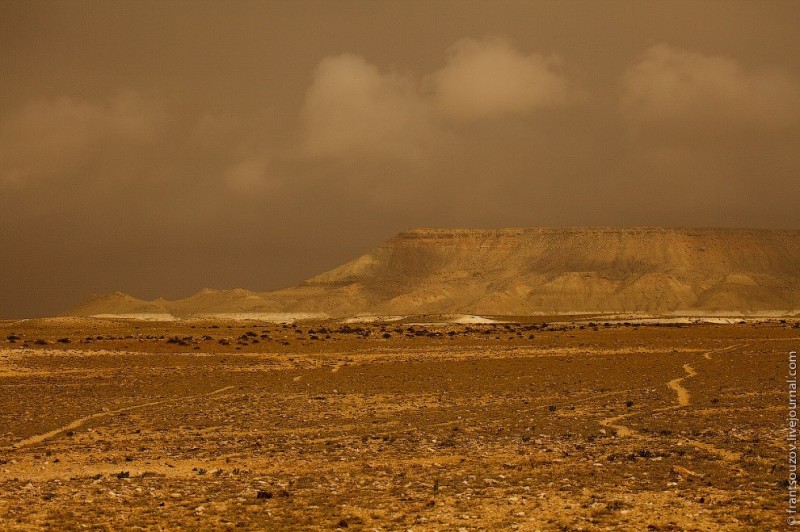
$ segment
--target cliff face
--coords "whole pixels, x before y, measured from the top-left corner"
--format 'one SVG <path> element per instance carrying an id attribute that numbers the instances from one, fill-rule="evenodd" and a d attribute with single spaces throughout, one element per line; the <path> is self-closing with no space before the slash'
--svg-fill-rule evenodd
<path id="1" fill-rule="evenodd" d="M 415 229 L 403 232 L 359 258 L 310 279 L 293 288 L 267 293 L 239 291 L 203 291 L 189 298 L 163 304 L 171 313 L 182 316 L 216 312 L 322 312 L 336 317 L 364 313 L 387 314 L 431 314 L 464 313 L 502 315 L 584 312 L 637 312 L 660 313 L 710 311 L 743 313 L 772 310 L 800 310 L 800 231 L 709 229 L 608 228 L 532 228 L 492 230 L 441 229 Z M 96 308 L 75 309 L 79 315 L 96 314 Z"/>

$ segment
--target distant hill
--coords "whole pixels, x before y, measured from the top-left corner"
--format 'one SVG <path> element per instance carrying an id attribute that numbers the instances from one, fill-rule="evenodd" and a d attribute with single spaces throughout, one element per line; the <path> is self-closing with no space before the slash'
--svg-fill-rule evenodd
<path id="1" fill-rule="evenodd" d="M 492 230 L 450 229 L 414 229 L 405 231 L 358 258 L 288 289 L 262 293 L 240 290 L 204 290 L 179 301 L 143 301 L 121 293 L 91 298 L 67 314 L 74 315 L 169 313 L 177 317 L 237 313 L 317 313 L 337 317 L 365 314 L 391 315 L 463 313 L 489 315 L 524 315 L 591 312 L 670 314 L 725 313 L 738 314 L 800 310 L 800 231 L 721 229 L 609 228 L 523 228 Z"/>

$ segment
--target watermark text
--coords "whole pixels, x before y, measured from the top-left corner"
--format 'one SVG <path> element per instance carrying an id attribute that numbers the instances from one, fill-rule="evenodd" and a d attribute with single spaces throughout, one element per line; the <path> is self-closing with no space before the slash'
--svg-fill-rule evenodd
<path id="1" fill-rule="evenodd" d="M 797 464 L 797 434 L 798 428 L 797 405 L 797 351 L 790 351 L 788 359 L 788 373 L 786 382 L 788 393 L 787 435 L 788 451 L 788 473 L 787 486 L 788 490 L 787 507 L 787 517 L 786 521 L 788 525 L 794 525 L 798 522 L 797 511 L 797 485 L 798 481 Z"/>

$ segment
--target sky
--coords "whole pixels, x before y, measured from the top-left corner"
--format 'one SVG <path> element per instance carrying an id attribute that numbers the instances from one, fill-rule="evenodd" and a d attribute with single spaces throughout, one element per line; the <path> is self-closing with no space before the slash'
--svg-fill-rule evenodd
<path id="1" fill-rule="evenodd" d="M 800 229 L 800 3 L 793 1 L 444 1 L 113 1 L 0 1 L 0 319 L 59 314 L 94 293 L 122 291 L 143 299 L 186 297 L 204 287 L 272 290 L 290 286 L 349 260 L 409 227 L 638 226 L 704 226 Z"/>

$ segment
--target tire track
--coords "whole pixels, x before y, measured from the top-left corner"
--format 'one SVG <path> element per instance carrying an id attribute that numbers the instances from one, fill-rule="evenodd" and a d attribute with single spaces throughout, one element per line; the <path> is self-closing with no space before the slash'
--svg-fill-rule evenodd
<path id="1" fill-rule="evenodd" d="M 684 364 L 683 369 L 687 375 L 670 380 L 667 384 L 669 388 L 676 392 L 677 396 L 677 400 L 680 407 L 690 406 L 691 402 L 691 396 L 688 390 L 682 384 L 683 380 L 696 376 L 697 372 L 693 367 L 688 364 Z M 749 344 L 739 344 L 710 351 L 704 353 L 703 356 L 706 360 L 713 360 L 712 354 L 720 353 L 742 347 L 745 347 Z"/>
<path id="2" fill-rule="evenodd" d="M 617 423 L 617 422 L 630 416 L 633 414 L 624 414 L 603 419 L 598 423 L 601 425 L 615 430 L 617 437 L 641 437 L 639 433 L 628 427 Z"/>
<path id="3" fill-rule="evenodd" d="M 682 365 L 685 375 L 668 381 L 666 385 L 677 394 L 678 408 L 690 406 L 691 402 L 691 395 L 688 389 L 682 385 L 683 381 L 698 374 L 694 367 L 688 364 Z M 600 425 L 614 429 L 617 436 L 626 437 L 642 437 L 639 433 L 629 427 L 618 422 L 634 415 L 634 413 L 629 413 L 605 418 L 599 421 Z M 702 356 L 707 360 L 713 360 L 712 354 L 719 353 L 746 346 L 749 344 L 738 344 L 706 352 Z M 714 447 L 716 453 L 723 456 L 726 460 L 732 460 L 739 458 L 733 456 L 737 453 L 731 453 Z M 705 450 L 710 450 L 711 444 L 698 444 L 704 445 Z"/>
<path id="4" fill-rule="evenodd" d="M 677 398 L 679 407 L 685 407 L 691 405 L 691 397 L 689 392 L 681 383 L 686 379 L 696 376 L 697 372 L 693 367 L 688 364 L 684 364 L 683 368 L 686 373 L 685 376 L 670 380 L 667 384 L 668 387 L 677 393 Z M 727 450 L 708 443 L 690 439 L 687 439 L 682 442 L 698 449 L 715 454 L 726 461 L 733 462 L 740 461 L 742 453 Z M 742 347 L 746 347 L 749 344 L 739 344 L 710 351 L 703 354 L 704 359 L 711 361 L 713 360 L 712 355 Z"/>
<path id="5" fill-rule="evenodd" d="M 748 346 L 750 344 L 739 344 L 731 346 L 714 350 L 704 353 L 704 358 L 708 360 L 712 360 L 712 354 L 719 353 L 723 352 L 742 347 Z"/>
<path id="6" fill-rule="evenodd" d="M 9 446 L 0 449 L 3 451 L 11 451 L 44 442 L 68 431 L 76 429 L 88 422 L 97 419 L 135 410 L 159 405 L 180 400 L 198 399 L 204 397 L 210 397 L 231 389 L 236 386 L 227 386 L 205 394 L 166 399 L 158 401 L 129 406 L 114 410 L 100 412 L 79 418 L 66 425 L 59 427 L 48 432 L 32 436 Z"/>
<path id="7" fill-rule="evenodd" d="M 740 460 L 742 456 L 742 453 L 728 450 L 716 446 L 712 444 L 695 440 L 688 439 L 686 440 L 682 440 L 685 444 L 710 453 L 715 454 L 726 461 L 735 462 Z"/>
<path id="8" fill-rule="evenodd" d="M 685 379 L 696 376 L 697 374 L 693 367 L 688 364 L 684 364 L 683 368 L 686 373 L 686 376 L 673 379 L 668 382 L 667 386 L 671 389 L 676 392 L 679 406 L 684 407 L 691 405 L 691 397 L 689 391 L 681 384 Z"/>

